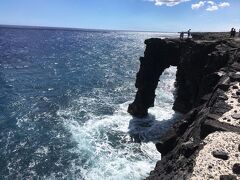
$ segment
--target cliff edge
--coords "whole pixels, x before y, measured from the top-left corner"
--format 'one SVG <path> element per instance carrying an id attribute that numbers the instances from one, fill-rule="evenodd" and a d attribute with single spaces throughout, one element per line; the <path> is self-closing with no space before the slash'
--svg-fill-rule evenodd
<path id="1" fill-rule="evenodd" d="M 164 70 L 171 66 L 176 66 L 177 70 L 175 86 L 176 86 L 175 100 L 173 109 L 186 115 L 178 121 L 159 140 L 156 147 L 163 157 L 157 164 L 155 168 L 147 179 L 177 179 L 175 180 L 188 179 L 198 180 L 205 179 L 240 179 L 240 39 L 218 38 L 205 38 L 198 34 L 195 39 L 187 39 L 183 40 L 175 39 L 149 39 L 145 41 L 146 49 L 143 57 L 140 58 L 141 65 L 137 77 L 135 85 L 138 90 L 134 102 L 129 105 L 128 112 L 132 115 L 140 118 L 146 116 L 149 108 L 154 106 L 155 92 L 160 77 Z"/>

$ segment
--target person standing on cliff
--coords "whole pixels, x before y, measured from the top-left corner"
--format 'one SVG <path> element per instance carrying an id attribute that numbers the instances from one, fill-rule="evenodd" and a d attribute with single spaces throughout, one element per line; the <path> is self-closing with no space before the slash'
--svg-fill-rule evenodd
<path id="1" fill-rule="evenodd" d="M 233 32 L 233 37 L 235 37 L 236 33 L 236 29 L 234 27 Z"/>
<path id="2" fill-rule="evenodd" d="M 189 39 L 191 35 L 191 33 L 190 31 L 192 30 L 190 28 L 187 32 L 188 36 Z"/>
<path id="3" fill-rule="evenodd" d="M 184 36 L 184 32 L 181 32 L 180 35 L 180 40 L 183 40 Z"/>
<path id="4" fill-rule="evenodd" d="M 232 28 L 230 33 L 230 37 L 235 37 L 236 32 L 235 28 Z"/>

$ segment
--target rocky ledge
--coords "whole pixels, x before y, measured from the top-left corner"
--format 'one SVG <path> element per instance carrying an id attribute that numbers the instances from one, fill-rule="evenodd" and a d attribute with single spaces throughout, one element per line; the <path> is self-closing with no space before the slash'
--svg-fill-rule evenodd
<path id="1" fill-rule="evenodd" d="M 144 57 L 140 58 L 141 65 L 138 73 L 135 86 L 138 90 L 135 99 L 133 103 L 129 105 L 128 111 L 132 116 L 141 117 L 147 116 L 149 108 L 154 106 L 155 90 L 157 87 L 159 79 L 164 70 L 170 66 L 177 66 L 177 70 L 175 86 L 176 86 L 175 100 L 173 110 L 186 114 L 180 119 L 162 136 L 156 146 L 157 150 L 161 153 L 162 159 L 158 161 L 156 166 L 147 179 L 180 180 L 191 179 L 195 180 L 208 179 L 240 179 L 240 43 L 239 39 L 217 38 L 205 39 L 198 34 L 197 38 L 184 40 L 174 39 L 149 39 L 145 41 L 146 47 Z"/>

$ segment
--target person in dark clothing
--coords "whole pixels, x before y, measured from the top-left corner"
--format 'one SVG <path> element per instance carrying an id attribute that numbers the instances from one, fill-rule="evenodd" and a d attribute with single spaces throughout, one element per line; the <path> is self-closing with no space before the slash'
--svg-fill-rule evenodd
<path id="1" fill-rule="evenodd" d="M 190 31 L 192 30 L 190 28 L 187 32 L 188 36 L 189 39 L 191 35 L 191 33 Z"/>
<path id="2" fill-rule="evenodd" d="M 184 37 L 184 32 L 181 32 L 180 35 L 180 36 L 181 41 Z"/>
<path id="3" fill-rule="evenodd" d="M 235 28 L 232 28 L 230 33 L 230 37 L 235 37 L 236 33 L 236 32 Z"/>
<path id="4" fill-rule="evenodd" d="M 233 37 L 235 37 L 236 33 L 236 29 L 234 27 L 233 33 Z"/>

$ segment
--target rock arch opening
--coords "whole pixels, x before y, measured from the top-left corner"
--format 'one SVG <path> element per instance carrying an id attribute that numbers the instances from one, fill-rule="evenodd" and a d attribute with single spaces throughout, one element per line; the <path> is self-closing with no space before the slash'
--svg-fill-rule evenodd
<path id="1" fill-rule="evenodd" d="M 202 41 L 193 41 L 189 39 L 184 40 L 174 39 L 159 39 L 153 38 L 145 41 L 146 49 L 144 53 L 144 57 L 140 57 L 140 68 L 137 74 L 135 86 L 138 90 L 133 103 L 129 105 L 128 112 L 133 116 L 141 118 L 147 116 L 149 107 L 154 107 L 155 93 L 160 77 L 165 70 L 171 66 L 177 66 L 176 81 L 176 95 L 173 107 L 173 110 L 183 113 L 186 113 L 194 107 L 198 106 L 204 103 L 208 98 L 204 100 L 204 96 L 211 92 L 221 77 L 220 75 L 215 73 L 217 69 L 219 69 L 227 63 L 226 57 L 215 53 L 215 49 L 222 48 L 217 46 L 218 42 Z"/>
<path id="2" fill-rule="evenodd" d="M 180 60 L 180 51 L 179 44 L 173 41 L 164 41 L 160 39 L 150 39 L 145 41 L 146 47 L 145 54 L 144 52 L 144 57 L 140 57 L 140 68 L 137 76 L 135 85 L 138 90 L 135 99 L 133 103 L 129 105 L 128 112 L 132 115 L 140 118 L 145 117 L 148 113 L 148 109 L 154 106 L 155 95 L 155 91 L 158 85 L 160 77 L 165 70 L 171 66 L 177 66 Z"/>

